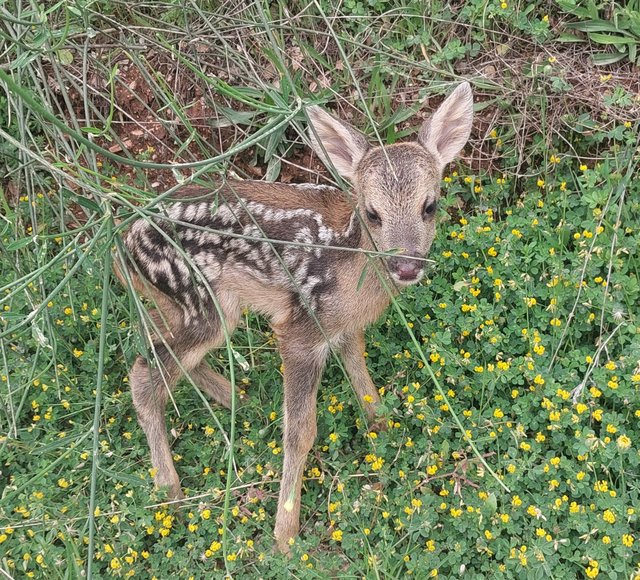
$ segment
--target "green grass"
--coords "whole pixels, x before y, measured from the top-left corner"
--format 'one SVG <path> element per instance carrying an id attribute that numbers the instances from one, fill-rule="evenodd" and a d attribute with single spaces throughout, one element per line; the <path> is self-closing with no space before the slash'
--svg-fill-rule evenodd
<path id="1" fill-rule="evenodd" d="M 281 2 L 228 5 L 174 1 L 159 8 L 120 2 L 35 3 L 18 1 L 0 10 L 1 32 L 0 159 L 3 165 L 0 201 L 0 568 L 10 578 L 229 576 L 240 578 L 415 577 L 527 578 L 636 577 L 640 569 L 640 342 L 638 110 L 630 67 L 596 68 L 582 45 L 557 43 L 576 11 L 550 3 L 468 2 L 462 5 L 380 2 L 315 2 L 306 8 Z M 382 394 L 388 432 L 369 434 L 343 371 L 333 362 L 326 371 L 318 402 L 318 441 L 308 460 L 303 492 L 302 531 L 289 560 L 273 553 L 273 527 L 281 466 L 281 372 L 275 342 L 266 321 L 250 314 L 226 347 L 210 354 L 214 366 L 226 372 L 232 362 L 237 383 L 249 396 L 234 414 L 207 405 L 188 383 L 179 388 L 167 412 L 176 464 L 188 497 L 179 510 L 170 510 L 153 489 L 147 445 L 132 408 L 125 375 L 137 352 L 144 351 L 142 303 L 116 283 L 109 267 L 123 230 L 182 182 L 218 176 L 317 181 L 330 179 L 305 152 L 303 104 L 323 103 L 384 142 L 413 137 L 424 98 L 430 111 L 456 81 L 470 79 L 477 99 L 474 134 L 462 161 L 446 175 L 432 271 L 420 286 L 406 290 L 367 334 L 369 369 Z"/>

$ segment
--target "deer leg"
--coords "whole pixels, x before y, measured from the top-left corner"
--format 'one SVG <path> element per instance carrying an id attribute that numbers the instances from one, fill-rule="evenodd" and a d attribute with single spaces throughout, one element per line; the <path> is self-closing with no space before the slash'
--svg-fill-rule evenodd
<path id="1" fill-rule="evenodd" d="M 223 376 L 212 369 L 207 363 L 203 361 L 190 372 L 189 374 L 194 383 L 210 398 L 217 403 L 227 408 L 231 409 L 231 383 Z"/>
<path id="2" fill-rule="evenodd" d="M 169 444 L 165 420 L 165 408 L 170 392 L 175 386 L 180 376 L 180 371 L 177 363 L 164 345 L 158 345 L 155 349 L 159 359 L 157 364 L 152 366 L 145 358 L 138 356 L 130 372 L 129 379 L 132 392 L 133 403 L 136 410 L 138 422 L 145 432 L 151 453 L 151 459 L 156 487 L 166 487 L 168 499 L 179 499 L 183 497 L 178 476 L 175 469 Z"/>
<path id="3" fill-rule="evenodd" d="M 189 373 L 195 373 L 197 382 L 219 402 L 230 401 L 230 389 L 225 397 L 223 392 L 226 386 L 221 379 L 225 380 L 210 369 L 203 370 L 202 359 L 210 349 L 221 344 L 224 338 L 219 317 L 199 322 L 186 327 L 176 323 L 172 332 L 164 332 L 165 340 L 154 338 L 156 359 L 153 365 L 144 358 L 139 356 L 131 370 L 129 379 L 132 391 L 132 396 L 139 423 L 145 432 L 150 449 L 156 487 L 166 487 L 169 499 L 178 499 L 183 497 L 178 476 L 174 464 L 169 444 L 165 420 L 165 409 L 169 394 L 178 381 L 183 371 Z M 228 319 L 235 320 L 230 311 Z"/>
<path id="4" fill-rule="evenodd" d="M 280 351 L 284 366 L 284 460 L 275 528 L 275 536 L 279 550 L 284 553 L 289 553 L 289 540 L 298 535 L 302 478 L 307 454 L 311 449 L 317 433 L 316 416 L 316 400 L 317 390 L 328 352 L 321 336 L 315 343 L 309 340 L 308 327 L 295 333 L 285 334 L 279 337 Z"/>
<path id="5" fill-rule="evenodd" d="M 380 397 L 367 369 L 364 355 L 365 349 L 364 332 L 360 331 L 351 335 L 345 336 L 339 348 L 339 354 L 369 422 L 371 423 L 376 420 L 376 411 L 377 407 L 380 402 Z"/>

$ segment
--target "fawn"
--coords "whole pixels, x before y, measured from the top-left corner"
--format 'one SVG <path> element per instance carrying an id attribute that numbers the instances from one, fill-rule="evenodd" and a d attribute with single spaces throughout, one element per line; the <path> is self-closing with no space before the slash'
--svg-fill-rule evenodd
<path id="1" fill-rule="evenodd" d="M 289 552 L 289 541 L 299 532 L 300 494 L 305 461 L 316 436 L 316 394 L 325 363 L 331 350 L 339 354 L 368 420 L 374 421 L 379 396 L 364 362 L 364 328 L 376 320 L 390 302 L 388 287 L 398 290 L 422 279 L 424 261 L 435 235 L 439 185 L 444 167 L 453 160 L 469 139 L 473 113 L 473 98 L 469 83 L 461 83 L 421 127 L 416 142 L 371 147 L 362 133 L 316 106 L 308 108 L 311 146 L 326 164 L 330 162 L 354 187 L 353 197 L 331 186 L 291 185 L 253 181 L 228 183 L 216 189 L 185 185 L 153 220 L 137 220 L 124 236 L 128 256 L 119 267 L 118 276 L 153 301 L 151 343 L 152 360 L 138 356 L 129 374 L 133 403 L 149 443 L 157 487 L 166 486 L 170 499 L 183 497 L 171 454 L 165 422 L 165 407 L 171 390 L 184 372 L 212 400 L 229 408 L 231 401 L 231 383 L 203 360 L 207 352 L 224 344 L 224 333 L 233 331 L 245 306 L 270 318 L 284 366 L 284 460 L 274 534 L 280 551 Z M 365 251 L 392 252 L 396 254 L 370 258 Z M 379 266 L 366 268 L 369 259 Z"/>

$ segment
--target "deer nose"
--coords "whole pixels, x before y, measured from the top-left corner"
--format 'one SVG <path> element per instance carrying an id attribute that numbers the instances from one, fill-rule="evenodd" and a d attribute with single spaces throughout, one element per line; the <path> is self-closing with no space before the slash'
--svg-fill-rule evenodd
<path id="1" fill-rule="evenodd" d="M 404 281 L 412 281 L 418 278 L 423 268 L 422 262 L 412 258 L 418 258 L 422 257 L 413 253 L 390 257 L 388 261 L 388 265 L 391 272 L 396 275 L 399 280 Z"/>

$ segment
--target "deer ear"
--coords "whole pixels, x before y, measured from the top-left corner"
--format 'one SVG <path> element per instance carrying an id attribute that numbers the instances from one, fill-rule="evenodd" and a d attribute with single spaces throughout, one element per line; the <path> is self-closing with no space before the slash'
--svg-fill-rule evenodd
<path id="1" fill-rule="evenodd" d="M 311 124 L 309 128 L 309 136 L 313 150 L 329 168 L 332 163 L 341 176 L 352 181 L 355 176 L 357 167 L 360 161 L 369 148 L 368 140 L 362 133 L 346 123 L 334 117 L 318 106 L 313 106 L 306 109 Z"/>
<path id="2" fill-rule="evenodd" d="M 420 130 L 418 137 L 418 142 L 439 158 L 443 167 L 454 159 L 464 146 L 469 138 L 473 117 L 473 96 L 469 83 L 465 82 L 458 86 L 440 106 L 429 120 L 425 121 Z"/>

